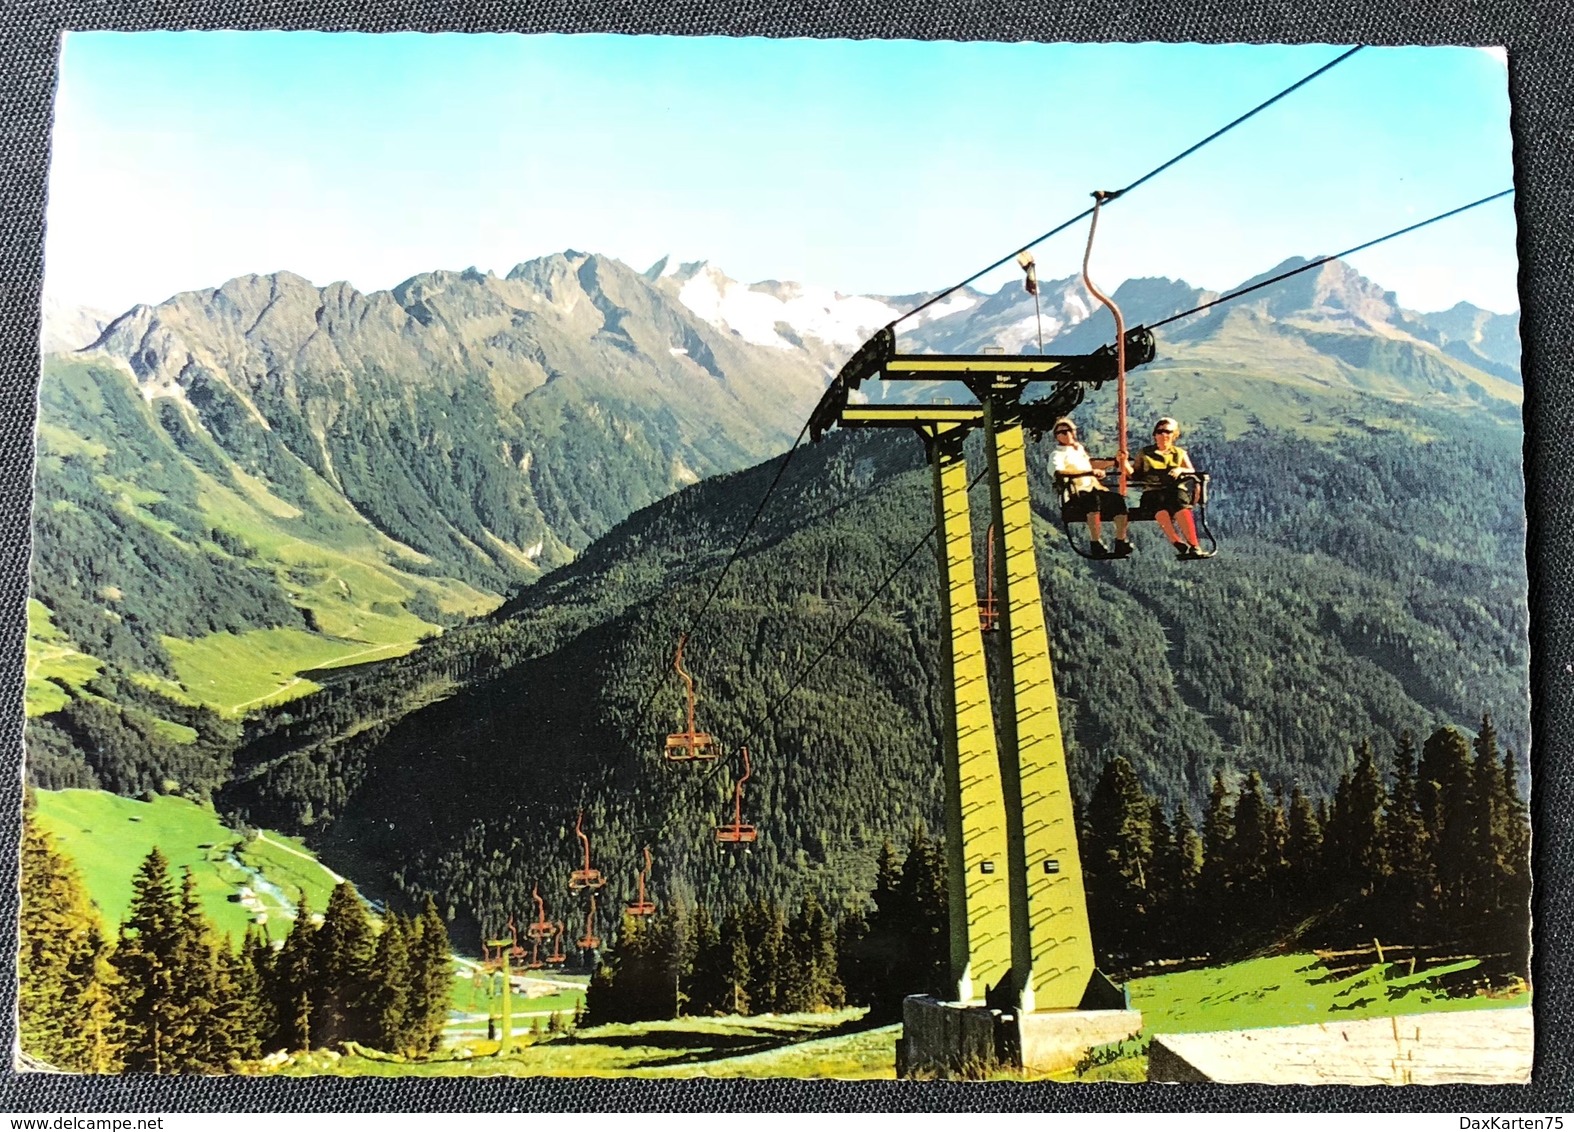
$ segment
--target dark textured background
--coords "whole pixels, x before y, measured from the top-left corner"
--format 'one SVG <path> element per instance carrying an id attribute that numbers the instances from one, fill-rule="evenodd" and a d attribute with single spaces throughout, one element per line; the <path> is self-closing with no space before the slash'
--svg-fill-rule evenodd
<path id="1" fill-rule="evenodd" d="M 1553 513 L 1553 481 L 1570 473 L 1570 354 L 1557 319 L 1574 307 L 1574 260 L 1569 252 L 1574 186 L 1574 26 L 1562 2 L 1331 0 L 1313 10 L 1282 0 L 961 0 L 798 0 L 775 4 L 705 0 L 480 2 L 329 0 L 63 2 L 0 0 L 0 562 L 0 744 L 7 773 L 0 780 L 0 950 L 15 946 L 16 821 L 19 810 L 25 604 L 47 153 L 58 38 L 63 29 L 238 28 L 659 33 L 884 38 L 1506 44 L 1510 51 L 1525 362 L 1534 751 L 1537 1070 L 1531 1087 L 1347 1088 L 710 1081 L 688 1082 L 481 1080 L 84 1079 L 46 1075 L 0 1075 L 0 1111 L 180 1111 L 905 1110 L 923 1111 L 1112 1110 L 1555 1111 L 1571 1109 L 1569 909 L 1571 750 L 1570 544 L 1566 509 Z M 2 979 L 0 1017 L 5 1048 L 14 1045 L 14 982 Z M 1012 75 L 1003 97 L 1029 96 L 1032 76 Z"/>

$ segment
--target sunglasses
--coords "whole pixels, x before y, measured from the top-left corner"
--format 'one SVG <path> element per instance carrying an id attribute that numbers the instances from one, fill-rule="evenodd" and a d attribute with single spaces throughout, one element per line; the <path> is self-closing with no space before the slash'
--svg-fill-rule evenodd
<path id="1" fill-rule="evenodd" d="M 1154 435 L 1172 435 L 1175 430 L 1166 428 L 1156 429 L 1155 428 Z"/>
<path id="2" fill-rule="evenodd" d="M 1058 436 L 1061 435 L 1075 435 L 1075 431 L 1068 428 L 1062 428 L 1054 430 L 1054 435 Z"/>

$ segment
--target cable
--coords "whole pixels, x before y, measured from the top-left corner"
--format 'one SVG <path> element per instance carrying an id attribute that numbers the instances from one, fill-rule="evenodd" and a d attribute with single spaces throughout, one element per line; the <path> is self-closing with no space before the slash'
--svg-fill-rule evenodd
<path id="1" fill-rule="evenodd" d="M 810 421 L 806 420 L 793 444 L 784 457 L 773 479 L 744 529 L 700 609 L 691 622 L 689 632 L 693 633 L 699 626 L 732 566 L 739 556 L 745 541 L 754 528 L 767 502 L 778 486 L 810 427 Z"/>
<path id="2" fill-rule="evenodd" d="M 1157 322 L 1147 325 L 1147 329 L 1152 330 L 1201 312 L 1329 262 L 1361 251 L 1511 194 L 1515 191 L 1510 188 L 1440 214 L 1340 252 L 1318 258 L 1268 279 L 1224 295 L 1186 311 L 1169 316 Z"/>
<path id="3" fill-rule="evenodd" d="M 703 619 L 732 567 L 739 557 L 745 542 L 757 523 L 768 501 L 781 482 L 786 471 L 809 429 L 811 418 L 805 422 L 793 444 L 786 453 L 771 483 L 763 495 L 703 602 L 683 635 L 692 635 Z M 660 694 L 665 678 L 665 672 L 657 680 L 639 712 L 640 717 L 648 716 L 656 698 Z"/>
<path id="4" fill-rule="evenodd" d="M 1142 185 L 1239 125 L 1362 50 L 1363 46 L 1359 45 L 1348 50 L 1163 163 L 1123 188 L 1106 194 L 1105 202 L 1109 203 Z M 1017 255 L 1030 249 L 1090 216 L 1094 210 L 1089 208 L 951 287 L 935 295 L 892 321 L 889 325 L 894 327 L 1010 261 Z"/>

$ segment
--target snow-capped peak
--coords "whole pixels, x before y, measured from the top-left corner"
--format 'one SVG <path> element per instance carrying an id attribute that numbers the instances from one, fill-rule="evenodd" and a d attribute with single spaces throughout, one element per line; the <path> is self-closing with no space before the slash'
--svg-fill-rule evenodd
<path id="1" fill-rule="evenodd" d="M 788 350 L 797 346 L 779 331 L 780 326 L 799 339 L 813 338 L 834 346 L 856 348 L 875 330 L 902 313 L 876 298 L 843 295 L 825 286 L 768 281 L 752 285 L 739 283 L 705 261 L 665 269 L 661 278 L 670 278 L 679 285 L 678 298 L 699 317 L 730 330 L 752 343 Z"/>

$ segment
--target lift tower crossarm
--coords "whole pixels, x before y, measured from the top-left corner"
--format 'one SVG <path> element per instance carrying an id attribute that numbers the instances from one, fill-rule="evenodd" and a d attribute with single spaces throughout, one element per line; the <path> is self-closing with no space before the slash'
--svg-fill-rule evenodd
<path id="1" fill-rule="evenodd" d="M 982 401 L 981 382 L 991 388 L 1002 381 L 1021 386 L 1044 380 L 1065 389 L 1074 384 L 1098 387 L 1117 376 L 1115 347 L 1108 344 L 1089 354 L 1065 355 L 1021 354 L 897 354 L 893 329 L 886 327 L 864 344 L 843 367 L 822 396 L 810 419 L 810 438 L 816 443 L 837 424 L 851 424 L 847 414 L 869 406 L 851 406 L 850 397 L 867 380 L 904 381 L 958 381 L 967 384 Z M 1154 339 L 1148 329 L 1139 325 L 1125 333 L 1127 370 L 1151 361 L 1155 355 Z M 1081 400 L 1080 390 L 1073 396 L 1067 395 L 1065 412 Z"/>

